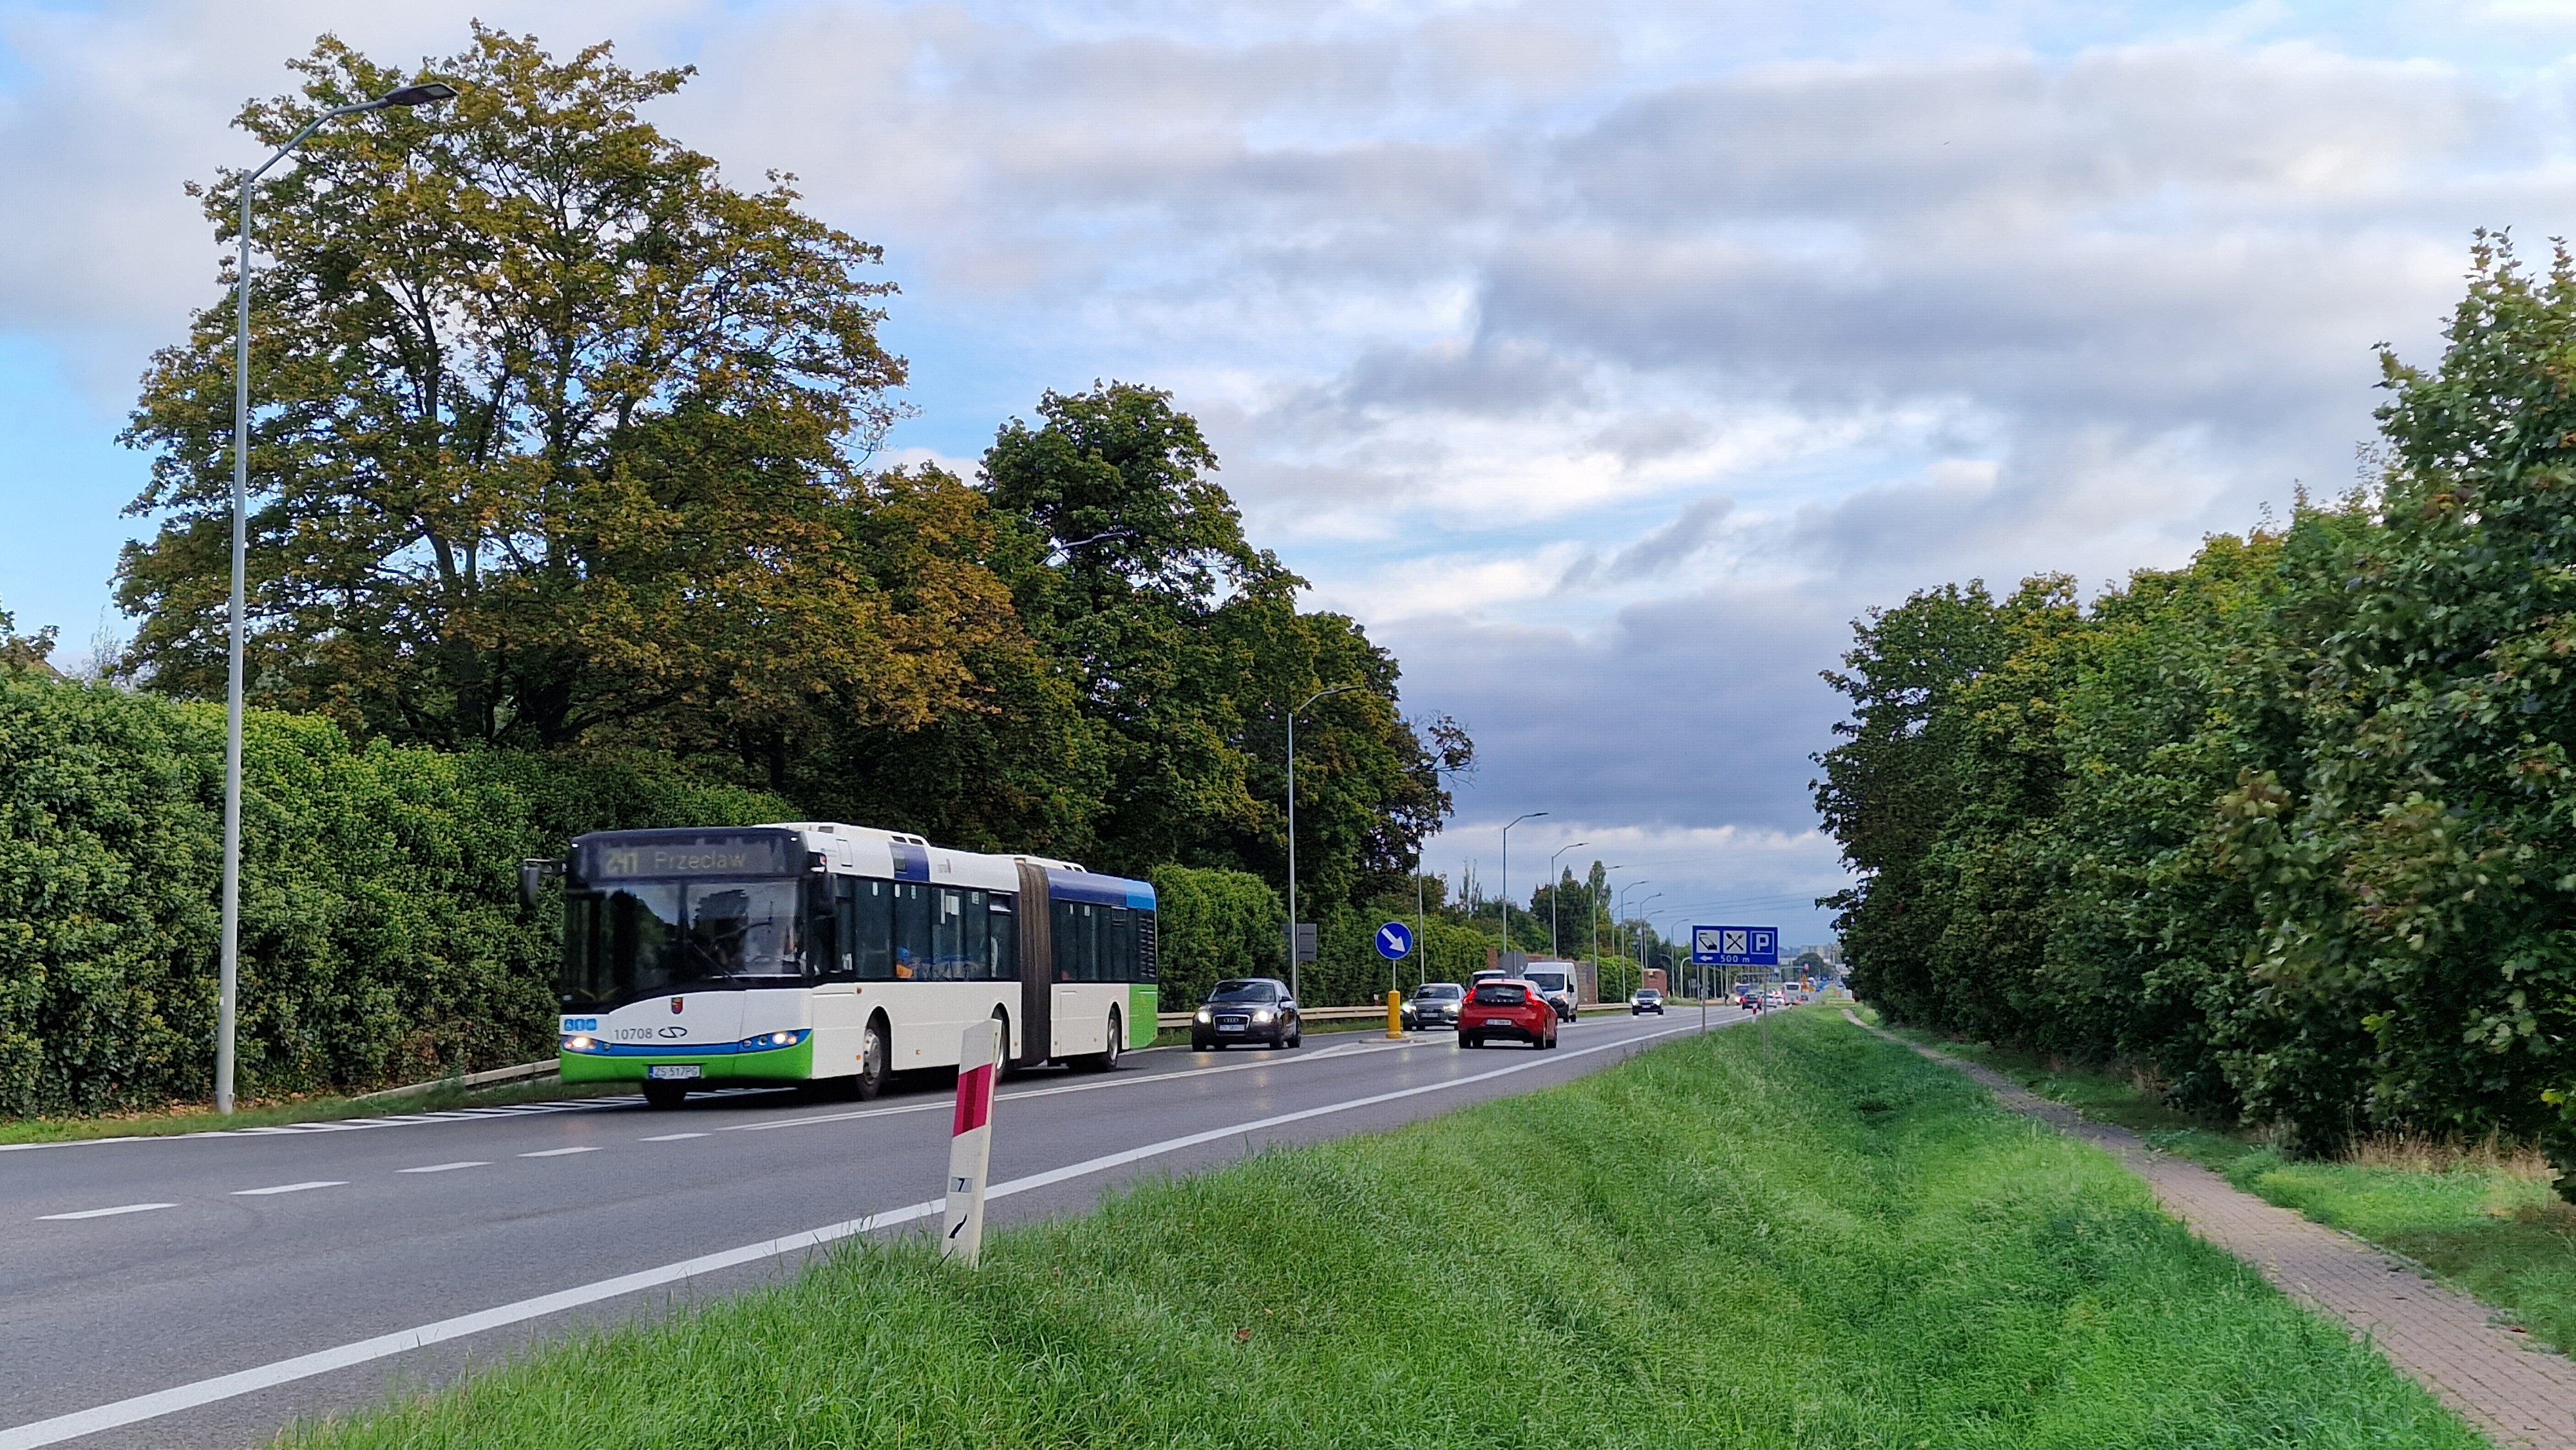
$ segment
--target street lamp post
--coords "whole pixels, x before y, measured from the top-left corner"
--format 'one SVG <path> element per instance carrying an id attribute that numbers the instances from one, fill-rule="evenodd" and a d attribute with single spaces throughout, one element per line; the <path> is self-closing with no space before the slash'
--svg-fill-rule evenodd
<path id="1" fill-rule="evenodd" d="M 1617 931 L 1625 919 L 1625 904 L 1628 892 L 1638 887 L 1652 883 L 1650 878 L 1645 878 L 1623 885 L 1616 895 L 1612 922 L 1614 939 Z M 1642 989 L 1642 978 L 1638 977 L 1636 985 L 1637 989 Z M 1625 952 L 1623 947 L 1622 952 L 1624 961 Z"/>
<path id="2" fill-rule="evenodd" d="M 1642 973 L 1647 968 L 1646 941 L 1647 925 L 1641 916 L 1638 940 L 1639 979 L 1642 984 Z M 1639 904 L 1641 910 L 1653 901 L 1661 898 L 1665 893 L 1658 891 L 1640 899 Z M 1672 984 L 1668 981 L 1668 989 Z M 1644 882 L 1635 884 L 1649 884 Z"/>
<path id="3" fill-rule="evenodd" d="M 1500 889 L 1502 908 L 1502 950 L 1509 951 L 1509 920 L 1511 901 L 1508 885 L 1508 832 L 1521 821 L 1550 815 L 1549 811 L 1526 812 L 1505 825 L 1501 831 Z"/>
<path id="4" fill-rule="evenodd" d="M 1357 685 L 1342 685 L 1320 690 L 1289 712 L 1287 719 L 1287 862 L 1289 919 L 1287 933 L 1287 952 L 1291 975 L 1291 997 L 1297 997 L 1299 976 L 1296 847 L 1296 805 L 1294 727 L 1297 716 L 1322 698 L 1362 688 Z"/>
<path id="5" fill-rule="evenodd" d="M 1551 936 L 1551 958 L 1559 957 L 1560 952 L 1558 924 L 1560 916 L 1559 908 L 1561 892 L 1558 888 L 1561 879 L 1558 873 L 1556 863 L 1564 852 L 1588 845 L 1588 841 L 1578 841 L 1561 847 L 1550 855 L 1549 861 Z"/>
<path id="6" fill-rule="evenodd" d="M 250 414 L 249 386 L 252 206 L 254 182 L 327 122 L 343 116 L 452 99 L 458 90 L 440 81 L 403 87 L 377 99 L 330 110 L 307 124 L 262 164 L 242 177 L 239 190 L 234 429 L 226 746 L 215 1099 L 218 1114 L 230 1114 L 234 1107 L 237 1005 L 246 563 L 246 509 Z"/>
<path id="7" fill-rule="evenodd" d="M 1586 901 L 1589 930 L 1589 954 L 1598 973 L 1600 967 L 1597 894 L 1587 879 Z M 1623 863 L 1616 866 L 1603 866 L 1599 868 L 1599 877 L 1602 885 L 1606 886 L 1610 872 L 1620 869 L 1627 869 Z"/>

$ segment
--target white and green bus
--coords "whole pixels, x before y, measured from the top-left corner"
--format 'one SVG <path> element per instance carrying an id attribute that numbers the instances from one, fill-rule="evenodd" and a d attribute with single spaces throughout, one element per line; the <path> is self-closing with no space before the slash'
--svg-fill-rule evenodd
<path id="1" fill-rule="evenodd" d="M 988 1017 L 1002 1021 L 1007 1062 L 1022 1067 L 1057 1062 L 1104 1070 L 1156 1032 L 1156 900 L 1150 883 L 1091 873 L 1074 863 L 935 847 L 917 836 L 843 824 L 806 822 L 741 828 L 608 831 L 577 837 L 568 859 L 523 863 L 522 889 L 533 898 L 544 876 L 563 877 L 565 927 L 559 980 L 561 1076 L 565 1082 L 636 1081 L 655 1106 L 676 1106 L 692 1087 L 815 1084 L 874 1098 L 892 1071 L 956 1065 L 963 1029 Z"/>

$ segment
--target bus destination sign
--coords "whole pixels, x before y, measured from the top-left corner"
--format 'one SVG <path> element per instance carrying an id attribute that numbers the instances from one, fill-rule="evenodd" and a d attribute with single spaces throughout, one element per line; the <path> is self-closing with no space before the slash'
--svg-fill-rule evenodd
<path id="1" fill-rule="evenodd" d="M 788 851 L 790 838 L 782 833 L 732 834 L 694 833 L 685 837 L 585 841 L 583 877 L 593 881 L 627 878 L 719 877 L 754 877 L 793 874 Z"/>

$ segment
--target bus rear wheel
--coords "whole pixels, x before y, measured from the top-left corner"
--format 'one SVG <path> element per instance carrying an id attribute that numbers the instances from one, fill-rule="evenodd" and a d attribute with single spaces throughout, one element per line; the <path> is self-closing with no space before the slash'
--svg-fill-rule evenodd
<path id="1" fill-rule="evenodd" d="M 649 1106 L 658 1110 L 676 1109 L 682 1105 L 688 1092 L 687 1085 L 677 1082 L 649 1080 L 643 1086 L 644 1096 Z"/>
<path id="2" fill-rule="evenodd" d="M 1083 1059 L 1081 1065 L 1087 1071 L 1104 1072 L 1116 1070 L 1120 1062 L 1123 1045 L 1123 1027 L 1121 1013 L 1114 1006 L 1109 1014 L 1104 1049 Z"/>

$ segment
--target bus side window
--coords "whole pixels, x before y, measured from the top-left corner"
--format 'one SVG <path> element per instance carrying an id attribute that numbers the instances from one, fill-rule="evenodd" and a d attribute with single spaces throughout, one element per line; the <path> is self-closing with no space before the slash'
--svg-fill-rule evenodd
<path id="1" fill-rule="evenodd" d="M 993 980 L 993 964 L 989 949 L 990 928 L 987 892 L 943 888 L 939 892 L 935 947 L 936 975 L 945 980 Z"/>
<path id="2" fill-rule="evenodd" d="M 890 884 L 893 897 L 893 921 L 894 977 L 926 980 L 933 977 L 931 886 L 917 883 L 895 882 Z"/>
<path id="3" fill-rule="evenodd" d="M 892 906 L 892 882 L 871 878 L 840 878 L 846 894 L 842 934 L 844 955 L 852 962 L 852 974 L 857 980 L 880 981 L 893 977 L 891 954 Z"/>
<path id="4" fill-rule="evenodd" d="M 1133 913 L 1126 907 L 1105 907 L 1100 938 L 1100 969 L 1097 980 L 1113 982 L 1131 982 L 1135 980 Z"/>
<path id="5" fill-rule="evenodd" d="M 1084 902 L 1056 902 L 1054 908 L 1054 980 L 1061 982 L 1087 982 L 1099 980 L 1096 935 L 1099 908 Z"/>
<path id="6" fill-rule="evenodd" d="M 1006 981 L 1019 979 L 1015 898 L 1010 894 L 992 893 L 988 907 L 988 959 L 990 966 L 990 979 Z"/>
<path id="7" fill-rule="evenodd" d="M 843 959 L 840 942 L 838 901 L 834 878 L 827 876 L 809 878 L 805 895 L 808 918 L 803 936 L 802 974 L 808 982 L 840 979 Z"/>

